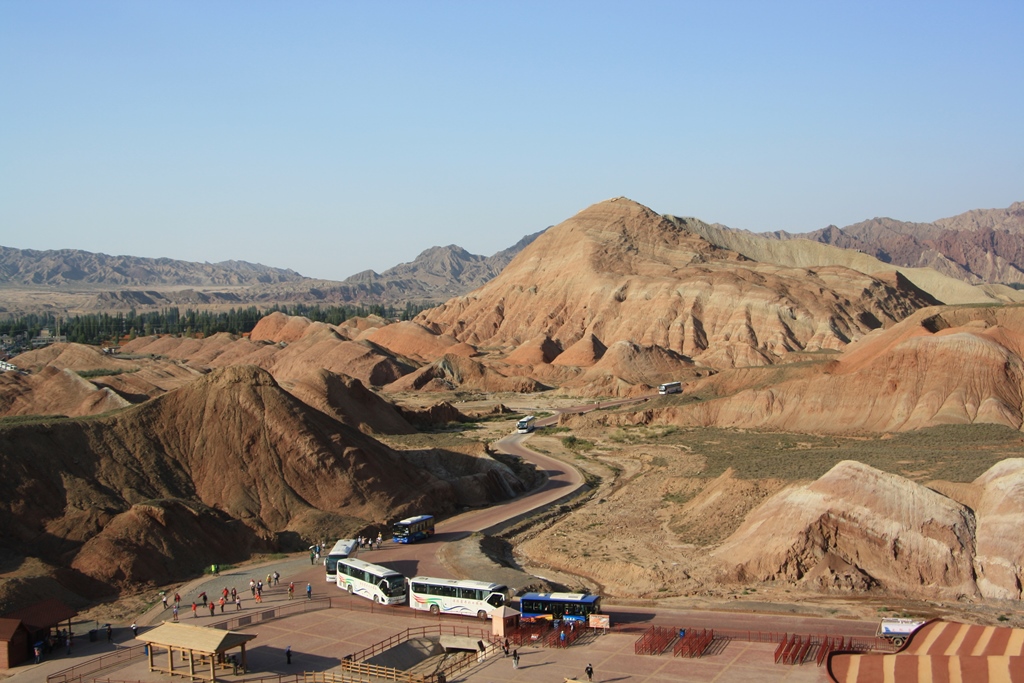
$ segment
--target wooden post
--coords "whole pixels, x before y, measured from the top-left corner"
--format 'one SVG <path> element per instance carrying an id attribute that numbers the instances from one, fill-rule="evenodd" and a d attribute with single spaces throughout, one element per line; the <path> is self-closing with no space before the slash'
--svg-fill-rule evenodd
<path id="1" fill-rule="evenodd" d="M 168 645 L 168 672 L 173 674 L 174 670 L 173 657 L 173 647 Z"/>
<path id="2" fill-rule="evenodd" d="M 151 672 L 154 671 L 154 658 L 153 647 L 151 643 L 146 643 L 146 649 L 148 657 L 149 669 Z"/>
<path id="3" fill-rule="evenodd" d="M 191 649 L 188 651 L 189 655 L 189 669 L 190 679 L 195 679 L 195 666 L 194 653 Z"/>
<path id="4" fill-rule="evenodd" d="M 210 659 L 210 676 L 211 683 L 216 683 L 216 677 L 215 658 L 213 654 L 211 654 Z"/>

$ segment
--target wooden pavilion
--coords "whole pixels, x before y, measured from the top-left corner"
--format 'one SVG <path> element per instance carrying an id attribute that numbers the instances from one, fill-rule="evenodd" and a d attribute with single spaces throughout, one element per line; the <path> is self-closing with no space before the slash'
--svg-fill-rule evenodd
<path id="1" fill-rule="evenodd" d="M 216 682 L 218 668 L 225 673 L 235 673 L 246 670 L 246 643 L 255 638 L 256 634 L 243 633 L 177 623 L 167 622 L 137 637 L 148 645 L 148 656 L 149 670 L 182 676 L 197 681 Z M 164 659 L 163 652 L 157 655 L 157 647 L 166 651 L 166 665 L 162 666 L 156 662 Z M 233 655 L 229 657 L 226 652 L 240 647 L 240 660 Z M 175 652 L 179 652 L 181 663 L 175 664 Z"/>

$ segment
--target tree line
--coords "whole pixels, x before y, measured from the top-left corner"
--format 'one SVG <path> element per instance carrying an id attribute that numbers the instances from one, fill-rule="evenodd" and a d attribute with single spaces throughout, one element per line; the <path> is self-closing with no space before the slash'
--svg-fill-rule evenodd
<path id="1" fill-rule="evenodd" d="M 323 306 L 316 304 L 277 305 L 264 309 L 253 306 L 222 311 L 213 311 L 188 308 L 170 307 L 158 311 L 138 312 L 133 309 L 128 312 L 84 314 L 59 317 L 59 333 L 71 342 L 96 345 L 128 338 L 158 334 L 168 334 L 182 336 L 206 336 L 223 332 L 238 335 L 251 332 L 260 319 L 274 312 L 306 317 L 313 321 L 337 325 L 353 317 L 376 315 L 389 320 L 409 320 L 431 305 L 407 303 L 404 308 L 398 309 L 391 305 Z M 58 316 L 53 313 L 23 315 L 0 320 L 0 334 L 29 340 L 39 336 L 43 329 L 48 329 L 52 335 L 58 335 Z"/>

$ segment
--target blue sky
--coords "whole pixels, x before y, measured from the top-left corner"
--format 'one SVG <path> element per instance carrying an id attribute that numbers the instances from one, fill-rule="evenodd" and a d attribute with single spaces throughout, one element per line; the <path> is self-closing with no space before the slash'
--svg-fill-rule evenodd
<path id="1" fill-rule="evenodd" d="M 976 208 L 1004 207 L 1024 197 L 1024 3 L 864 2 L 160 2 L 4 1 L 0 3 L 0 245 L 36 249 L 76 248 L 107 253 L 204 261 L 239 259 L 297 270 L 307 276 L 340 279 L 364 269 L 384 270 L 434 245 L 456 244 L 487 256 L 600 200 L 623 194 L 654 209 L 745 229 L 803 232 L 878 216 L 925 222 Z"/>

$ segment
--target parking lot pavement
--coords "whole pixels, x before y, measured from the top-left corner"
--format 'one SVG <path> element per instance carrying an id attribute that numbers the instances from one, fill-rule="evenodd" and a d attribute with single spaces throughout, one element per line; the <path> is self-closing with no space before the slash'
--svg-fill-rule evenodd
<path id="1" fill-rule="evenodd" d="M 629 681 L 633 683 L 656 683 L 682 681 L 817 683 L 830 680 L 823 669 L 807 663 L 801 666 L 776 665 L 773 661 L 774 645 L 731 641 L 716 641 L 716 648 L 698 659 L 634 655 L 633 646 L 638 634 L 613 632 L 563 650 L 523 648 L 520 670 L 512 669 L 511 660 L 498 657 L 452 679 L 469 683 L 508 683 L 587 678 L 582 672 L 589 662 L 595 669 L 594 681 Z M 242 630 L 259 634 L 247 651 L 250 673 L 294 673 L 339 670 L 341 658 L 408 629 L 437 621 L 421 612 L 397 608 L 379 608 L 372 613 L 338 607 L 260 623 Z M 209 599 L 218 599 L 224 588 L 234 588 L 243 596 L 242 613 L 288 603 L 288 582 L 295 581 L 295 600 L 304 600 L 307 581 L 313 587 L 313 596 L 337 598 L 337 606 L 353 599 L 358 607 L 362 598 L 352 598 L 324 580 L 323 564 L 311 565 L 307 554 L 222 571 L 219 575 L 208 575 L 177 588 L 182 600 L 178 618 L 183 623 L 201 625 L 217 623 L 238 614 L 233 605 L 226 605 L 223 614 L 218 605 L 212 617 L 208 609 L 198 611 L 199 617 L 192 618 L 191 603 L 204 591 Z M 22 665 L 11 671 L 6 683 L 34 683 L 55 672 L 136 643 L 124 623 L 115 629 L 115 644 L 105 642 L 105 632 L 99 631 L 95 643 L 88 640 L 88 631 L 103 625 L 90 623 L 75 623 L 75 652 L 69 657 L 61 649 L 38 665 Z M 166 675 L 149 673 L 143 659 L 103 676 L 126 681 L 168 681 Z M 249 590 L 249 579 L 262 580 L 277 570 L 281 576 L 279 584 L 265 589 L 263 605 L 256 605 Z M 141 632 L 171 618 L 171 611 L 158 602 L 137 621 Z M 292 665 L 288 667 L 283 650 L 290 645 L 293 652 Z M 707 619 L 723 619 L 721 615 L 707 613 Z"/>
<path id="2" fill-rule="evenodd" d="M 708 654 L 696 659 L 675 658 L 670 653 L 657 656 L 635 655 L 633 649 L 638 634 L 613 632 L 564 649 L 521 648 L 520 669 L 513 669 L 511 658 L 494 657 L 473 669 L 454 676 L 451 680 L 466 683 L 534 683 L 538 681 L 563 681 L 565 677 L 586 680 L 584 669 L 589 662 L 595 669 L 594 681 L 639 683 L 708 682 L 824 683 L 829 680 L 825 670 L 811 663 L 798 666 L 777 665 L 773 663 L 774 645 L 734 641 L 716 644 Z M 373 613 L 336 607 L 261 623 L 241 630 L 258 634 L 247 650 L 250 675 L 301 673 L 305 671 L 338 671 L 343 657 L 411 628 L 438 622 L 426 614 L 394 609 Z M 170 680 L 167 674 L 149 673 L 145 659 L 138 659 L 114 671 L 104 671 L 101 676 L 124 681 L 157 682 Z M 49 670 L 18 667 L 18 672 L 8 680 L 14 683 L 45 680 L 45 675 L 69 666 L 71 662 L 62 656 L 59 667 Z M 441 618 L 440 622 L 489 628 L 489 622 Z M 92 643 L 97 648 L 91 657 L 111 648 L 104 643 Z M 290 645 L 293 654 L 290 666 L 286 661 L 285 650 Z M 73 658 L 80 663 L 88 659 L 84 650 Z M 226 682 L 242 677 L 224 676 Z M 340 602 L 359 599 L 342 597 Z"/>

